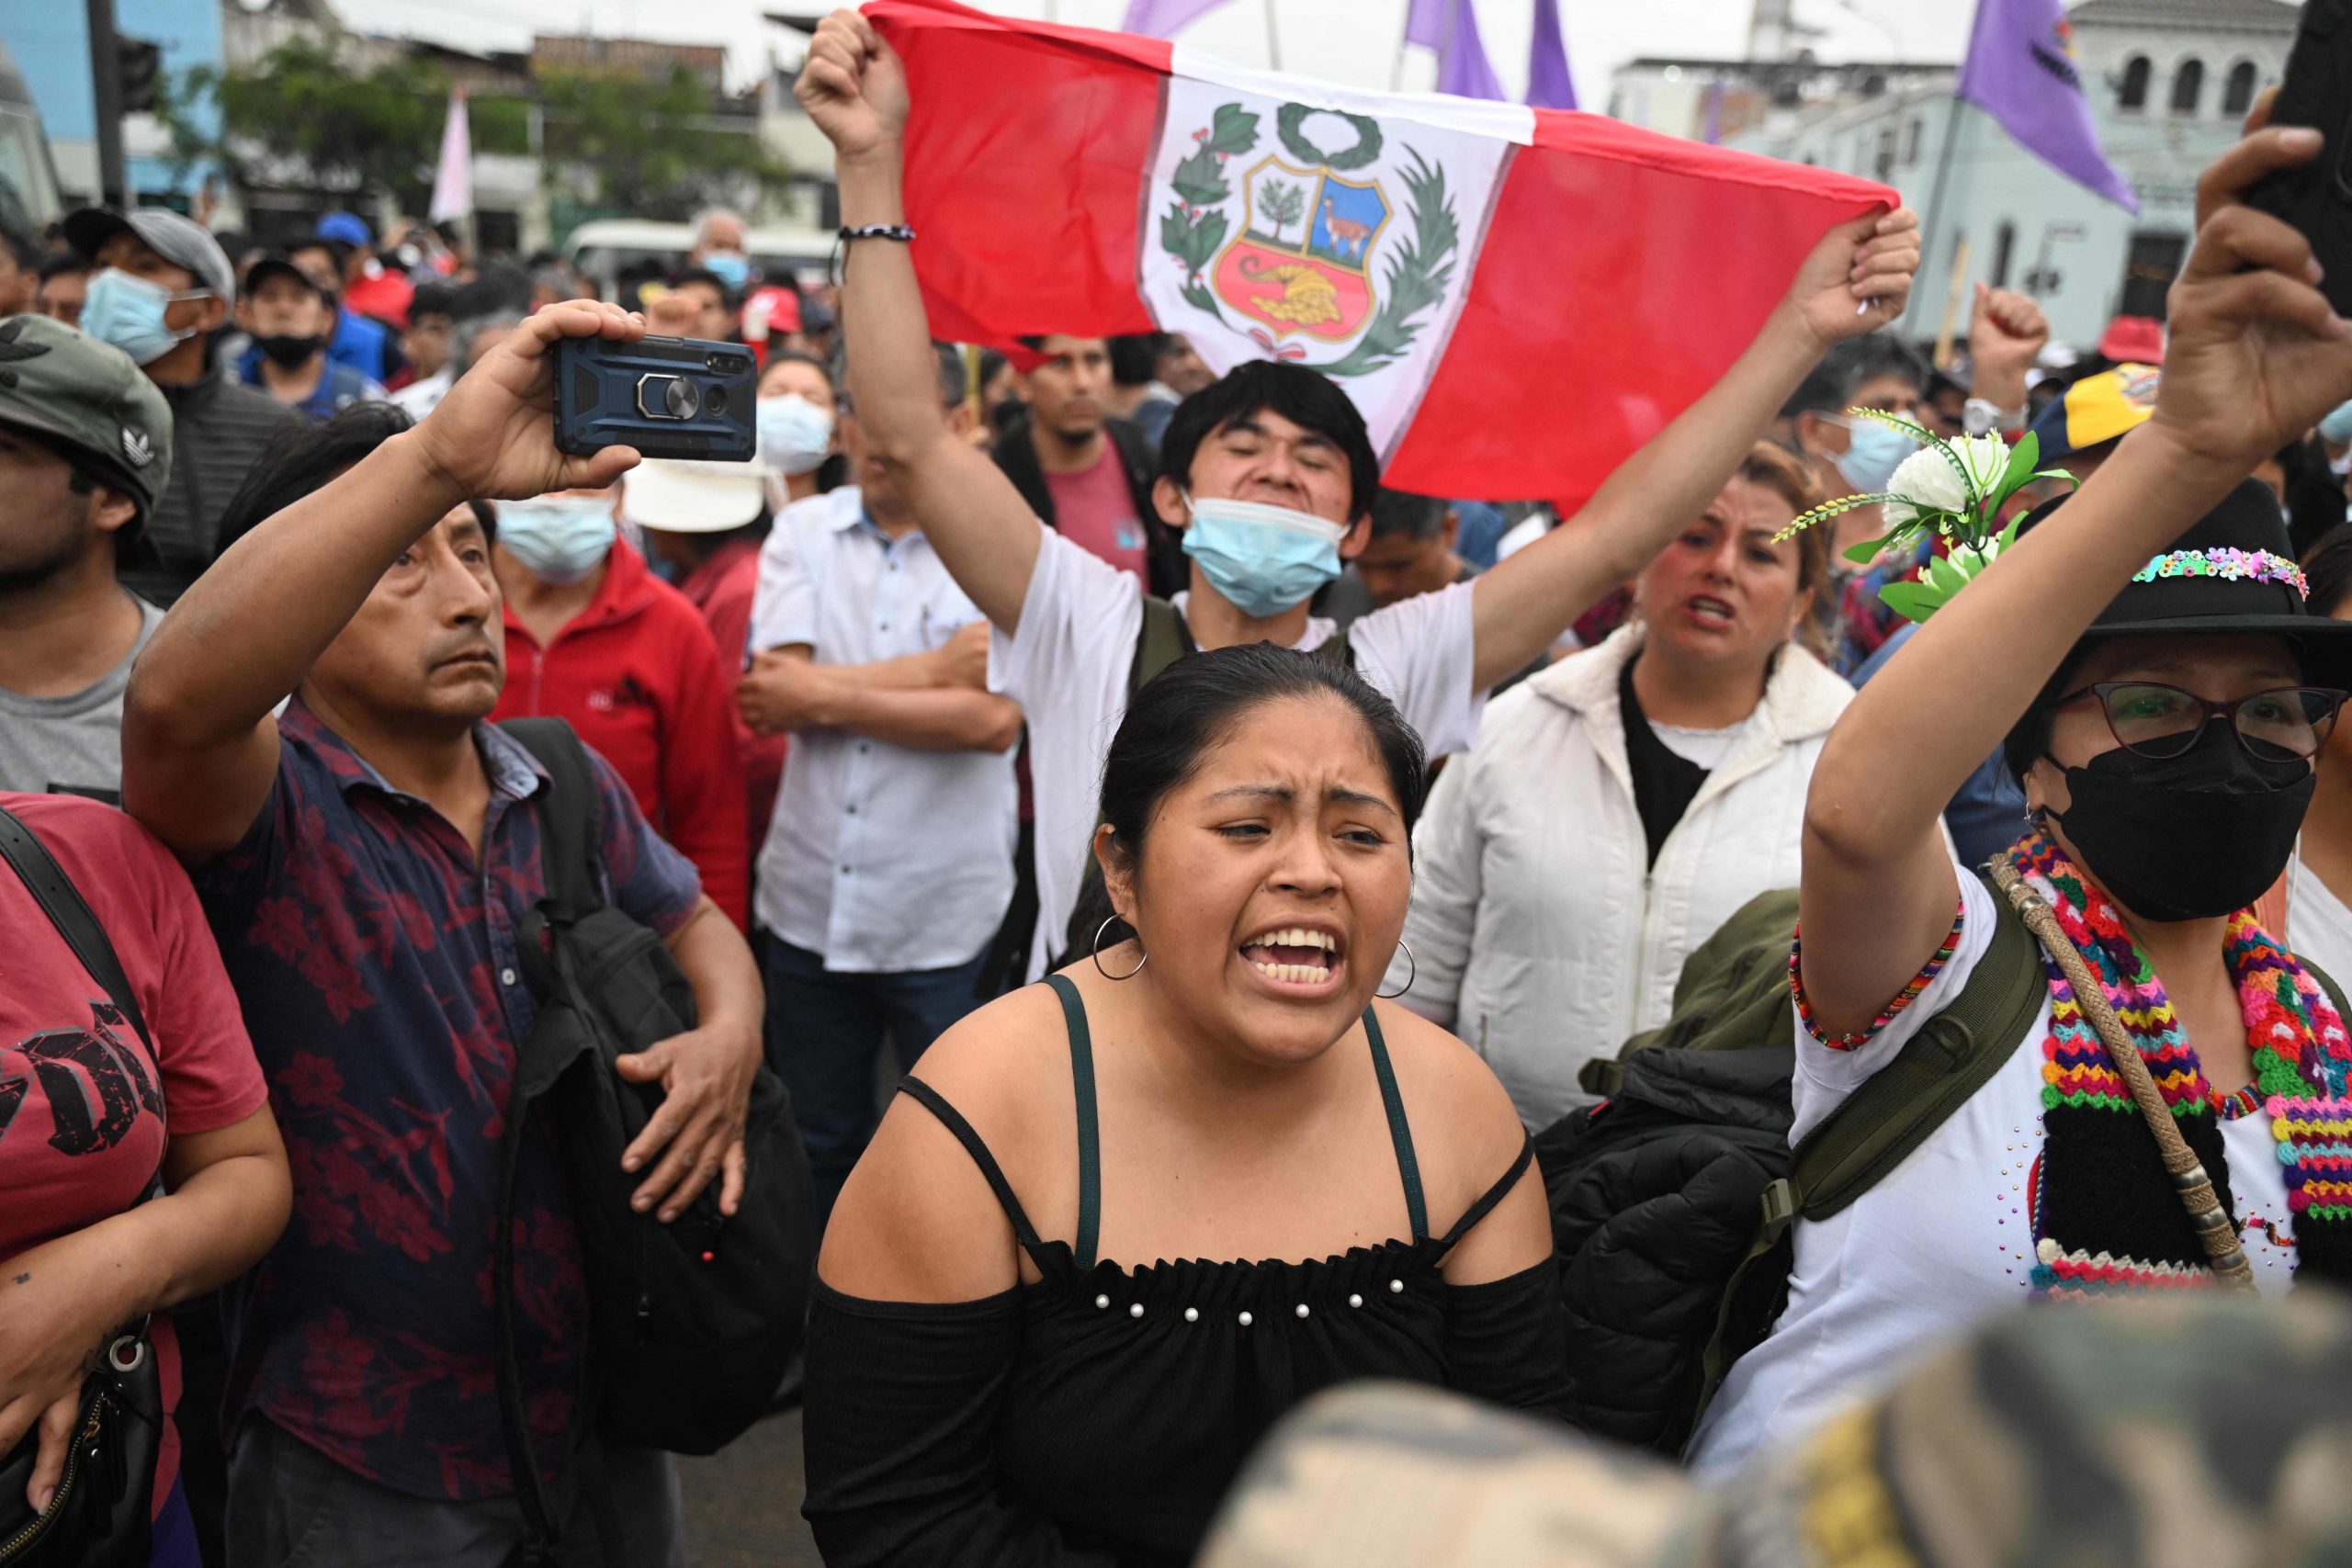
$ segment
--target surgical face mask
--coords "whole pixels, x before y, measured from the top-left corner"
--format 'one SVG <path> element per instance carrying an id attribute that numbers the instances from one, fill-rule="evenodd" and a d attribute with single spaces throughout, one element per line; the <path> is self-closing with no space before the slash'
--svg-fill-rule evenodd
<path id="1" fill-rule="evenodd" d="M 2188 751 L 2176 758 L 2152 760 L 2119 747 L 2064 772 L 2073 803 L 2063 816 L 2052 810 L 2089 873 L 2131 912 L 2147 919 L 2166 921 L 2217 918 L 2247 907 L 2275 885 L 2287 865 L 2316 784 L 2312 764 L 2300 758 L 2259 761 L 2240 743 L 2226 722 L 2212 721 Z"/>
<path id="2" fill-rule="evenodd" d="M 1847 451 L 1831 458 L 1847 484 L 1859 495 L 1884 492 L 1900 463 L 1917 448 L 1915 442 L 1902 433 L 1871 421 L 1835 419 L 1851 434 Z"/>
<path id="3" fill-rule="evenodd" d="M 748 280 L 750 273 L 749 259 L 741 253 L 722 251 L 707 253 L 702 257 L 701 265 L 718 277 L 729 290 L 741 290 Z"/>
<path id="4" fill-rule="evenodd" d="M 796 393 L 757 400 L 755 414 L 760 457 L 775 472 L 789 476 L 808 473 L 821 464 L 829 453 L 833 432 L 833 415 Z"/>
<path id="5" fill-rule="evenodd" d="M 2318 427 L 2323 438 L 2331 445 L 2343 446 L 2352 442 L 2352 402 L 2347 402 L 2334 410 L 2322 420 Z"/>
<path id="6" fill-rule="evenodd" d="M 256 337 L 254 342 L 266 357 L 281 367 L 291 368 L 302 365 L 322 350 L 326 341 L 322 335 L 272 334 Z"/>
<path id="7" fill-rule="evenodd" d="M 616 536 L 616 511 L 613 500 L 594 497 L 553 496 L 498 503 L 496 540 L 537 577 L 559 585 L 576 582 L 586 577 L 609 554 Z"/>
<path id="8" fill-rule="evenodd" d="M 1304 602 L 1340 572 L 1338 547 L 1348 528 L 1290 508 L 1224 499 L 1194 500 L 1185 497 L 1193 518 L 1183 538 L 1183 551 L 1198 564 L 1210 585 L 1250 618 L 1269 618 Z"/>
<path id="9" fill-rule="evenodd" d="M 116 267 L 101 269 L 88 283 L 80 325 L 84 332 L 120 349 L 142 367 L 164 355 L 178 344 L 196 334 L 194 326 L 174 332 L 165 323 L 166 306 L 174 301 L 203 297 L 209 289 L 178 294 Z"/>

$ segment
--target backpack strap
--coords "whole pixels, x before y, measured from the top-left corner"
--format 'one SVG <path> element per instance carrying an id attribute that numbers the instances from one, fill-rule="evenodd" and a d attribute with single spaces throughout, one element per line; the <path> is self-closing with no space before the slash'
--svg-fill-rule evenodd
<path id="1" fill-rule="evenodd" d="M 1991 1078 L 2030 1027 L 2047 993 L 2047 977 L 2038 943 L 2005 898 L 1996 898 L 1992 944 L 1956 998 L 1799 1143 L 1792 1156 L 1788 1213 L 1776 1216 L 1779 1224 L 1797 1214 L 1816 1220 L 1833 1216 L 1883 1179 Z M 1773 1194 L 1767 1193 L 1767 1223 L 1774 1223 Z"/>
<path id="2" fill-rule="evenodd" d="M 1142 598 L 1142 618 L 1127 677 L 1126 693 L 1130 705 L 1143 686 L 1178 660 L 1197 650 L 1197 646 L 1181 612 L 1170 601 L 1148 594 Z"/>
<path id="3" fill-rule="evenodd" d="M 537 804 L 545 837 L 541 862 L 552 917 L 560 922 L 575 920 L 604 907 L 597 874 L 601 862 L 601 806 L 594 770 L 583 743 L 567 721 L 554 716 L 507 720 L 499 727 L 521 745 L 546 769 L 549 779 Z"/>

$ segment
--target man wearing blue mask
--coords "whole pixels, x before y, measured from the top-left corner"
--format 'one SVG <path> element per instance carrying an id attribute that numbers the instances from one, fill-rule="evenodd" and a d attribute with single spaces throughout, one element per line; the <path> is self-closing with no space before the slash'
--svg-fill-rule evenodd
<path id="1" fill-rule="evenodd" d="M 1713 500 L 1783 400 L 1830 346 L 1898 318 L 1918 261 L 1916 215 L 1903 210 L 1840 225 L 1824 235 L 1754 342 L 1715 385 L 1615 471 L 1573 520 L 1476 579 L 1364 615 L 1340 642 L 1307 603 L 1364 546 L 1381 472 L 1363 416 L 1335 381 L 1295 364 L 1248 361 L 1181 403 L 1168 425 L 1151 501 L 1161 522 L 1182 532 L 1191 585 L 1170 600 L 1148 599 L 1140 583 L 1042 525 L 1008 479 L 952 429 L 938 402 L 924 303 L 910 255 L 902 192 L 908 82 L 896 52 L 856 14 L 841 11 L 821 25 L 796 95 L 836 148 L 842 222 L 874 235 L 848 245 L 842 305 L 851 386 L 869 444 L 954 580 L 994 626 L 989 685 L 1020 704 L 1028 722 L 1036 828 L 1032 865 L 1038 911 L 1030 973 L 1073 948 L 1082 960 L 1094 933 L 1072 919 L 1091 858 L 1103 750 L 1138 684 L 1185 651 L 1263 641 L 1345 660 L 1396 703 L 1434 759 L 1471 745 L 1488 689 L 1537 657 L 1591 605 L 1633 576 Z M 1609 300 L 1562 300 L 1562 309 L 1607 310 Z"/>
<path id="2" fill-rule="evenodd" d="M 272 438 L 294 421 L 284 404 L 223 373 L 213 351 L 217 334 L 229 320 L 237 295 L 232 269 L 224 250 L 200 224 L 168 209 L 143 207 L 127 213 L 92 207 L 73 213 L 62 223 L 65 238 L 96 269 L 88 280 L 80 325 L 85 332 L 126 352 L 162 392 L 171 411 L 180 455 L 139 547 L 124 559 L 123 586 L 165 609 L 219 554 L 219 523 L 228 504 Z"/>
<path id="3" fill-rule="evenodd" d="M 687 270 L 705 270 L 714 275 L 730 293 L 740 296 L 750 280 L 752 269 L 748 253 L 748 226 L 741 215 L 726 209 L 710 209 L 696 216 L 695 244 L 687 258 Z"/>

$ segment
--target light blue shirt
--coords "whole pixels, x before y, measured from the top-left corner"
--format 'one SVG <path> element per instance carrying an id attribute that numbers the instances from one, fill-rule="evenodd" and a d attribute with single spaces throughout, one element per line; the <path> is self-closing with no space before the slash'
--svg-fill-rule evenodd
<path id="1" fill-rule="evenodd" d="M 793 735 L 774 816 L 758 860 L 758 923 L 794 946 L 820 953 L 833 972 L 897 973 L 950 967 L 974 959 L 991 942 L 1013 889 L 1018 801 L 1012 752 L 918 750 L 839 729 Z M 752 626 L 753 651 L 806 644 L 819 665 L 864 664 L 928 652 L 981 617 L 918 531 L 892 539 L 867 517 L 857 488 L 846 487 L 787 506 L 763 547 Z"/>

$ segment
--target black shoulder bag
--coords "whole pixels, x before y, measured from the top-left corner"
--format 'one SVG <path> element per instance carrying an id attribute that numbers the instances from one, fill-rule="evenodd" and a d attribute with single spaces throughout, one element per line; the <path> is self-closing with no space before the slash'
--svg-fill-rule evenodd
<path id="1" fill-rule="evenodd" d="M 622 1156 L 662 1101 L 661 1088 L 621 1079 L 614 1061 L 692 1028 L 696 1016 L 691 987 L 661 937 L 602 898 L 599 799 L 588 752 L 561 719 L 513 720 L 503 727 L 548 769 L 551 784 L 537 798 L 547 897 L 523 921 L 518 947 L 540 1011 L 518 1060 L 503 1134 L 493 1263 L 495 1358 L 502 1416 L 517 1495 L 534 1541 L 524 1561 L 548 1561 L 560 1526 L 549 1517 L 526 1421 L 516 1355 L 513 1231 L 515 1179 L 526 1135 L 550 1140 L 571 1197 L 589 1297 L 589 1407 L 603 1442 L 707 1455 L 735 1438 L 765 1411 L 800 1343 L 818 1239 L 811 1179 L 782 1081 L 763 1065 L 753 1084 L 746 1129 L 747 1181 L 737 1214 L 721 1216 L 715 1180 L 669 1225 L 629 1206 L 641 1177 L 622 1170 Z"/>
<path id="2" fill-rule="evenodd" d="M 97 1368 L 85 1379 L 63 1473 L 48 1508 L 34 1514 L 25 1495 L 38 1459 L 38 1434 L 30 1431 L 0 1463 L 0 1564 L 9 1568 L 145 1568 L 150 1557 L 152 1498 L 165 1420 L 160 1376 L 144 1317 L 110 1334 Z M 87 971 L 107 991 L 116 1016 L 103 1022 L 129 1022 L 155 1059 L 153 1039 L 105 931 L 55 859 L 17 817 L 0 807 L 0 855 L 5 855 Z M 160 1062 L 152 1085 L 153 1110 L 163 1114 Z M 163 1191 L 160 1166 L 141 1202 Z"/>

